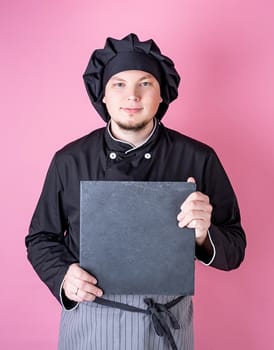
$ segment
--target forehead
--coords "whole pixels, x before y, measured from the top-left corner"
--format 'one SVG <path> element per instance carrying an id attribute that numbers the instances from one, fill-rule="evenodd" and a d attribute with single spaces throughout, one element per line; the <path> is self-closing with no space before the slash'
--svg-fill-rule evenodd
<path id="1" fill-rule="evenodd" d="M 109 80 L 109 81 L 114 80 L 137 80 L 148 79 L 157 80 L 151 73 L 140 70 L 128 70 L 126 71 L 122 71 L 113 75 Z"/>

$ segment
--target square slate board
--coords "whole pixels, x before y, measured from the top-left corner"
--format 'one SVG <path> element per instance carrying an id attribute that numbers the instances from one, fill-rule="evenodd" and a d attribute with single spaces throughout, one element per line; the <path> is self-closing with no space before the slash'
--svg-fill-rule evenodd
<path id="1" fill-rule="evenodd" d="M 80 206 L 80 265 L 97 278 L 99 287 L 107 294 L 194 295 L 194 269 L 195 245 L 194 230 L 186 228 L 182 229 L 177 226 L 177 215 L 180 210 L 180 206 L 189 194 L 196 190 L 196 185 L 192 183 L 180 182 L 148 182 L 104 181 L 81 181 Z"/>

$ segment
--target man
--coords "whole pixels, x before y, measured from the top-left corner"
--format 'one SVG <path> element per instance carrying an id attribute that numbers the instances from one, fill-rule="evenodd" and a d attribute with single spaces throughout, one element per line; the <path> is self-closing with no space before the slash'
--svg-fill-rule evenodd
<path id="1" fill-rule="evenodd" d="M 39 275 L 63 306 L 59 343 L 59 349 L 74 350 L 83 349 L 127 349 L 193 349 L 192 297 L 166 296 L 154 296 L 149 307 L 147 295 L 104 295 L 105 304 L 101 298 L 103 291 L 96 286 L 98 280 L 79 266 L 79 188 L 81 180 L 184 181 L 196 182 L 197 192 L 192 193 L 182 204 L 180 213 L 176 213 L 179 227 L 189 227 L 195 229 L 196 257 L 206 264 L 224 270 L 236 269 L 243 260 L 246 243 L 244 233 L 240 223 L 240 215 L 235 195 L 222 166 L 215 153 L 210 147 L 164 127 L 160 122 L 170 103 L 176 98 L 180 79 L 172 61 L 162 54 L 152 39 L 141 43 L 134 33 L 120 40 L 108 38 L 104 49 L 96 50 L 92 55 L 84 76 L 86 87 L 92 103 L 102 118 L 107 122 L 107 126 L 71 143 L 55 154 L 49 169 L 41 196 L 31 222 L 29 234 L 26 238 L 29 259 Z M 168 314 L 174 327 L 168 327 L 165 320 Z M 148 313 L 141 311 L 149 309 Z"/>

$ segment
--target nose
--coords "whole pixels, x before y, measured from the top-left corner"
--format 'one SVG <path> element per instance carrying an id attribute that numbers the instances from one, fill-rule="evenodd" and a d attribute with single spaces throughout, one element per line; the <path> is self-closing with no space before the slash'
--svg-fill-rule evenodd
<path id="1" fill-rule="evenodd" d="M 128 98 L 127 96 L 128 101 L 133 101 L 135 102 L 140 100 L 139 91 L 138 92 L 138 87 L 135 86 L 137 85 L 131 84 L 133 85 L 129 85 L 127 90 L 127 94 Z"/>
<path id="2" fill-rule="evenodd" d="M 140 99 L 138 96 L 134 95 L 130 95 L 129 97 L 128 95 L 128 100 L 131 101 L 139 101 Z"/>

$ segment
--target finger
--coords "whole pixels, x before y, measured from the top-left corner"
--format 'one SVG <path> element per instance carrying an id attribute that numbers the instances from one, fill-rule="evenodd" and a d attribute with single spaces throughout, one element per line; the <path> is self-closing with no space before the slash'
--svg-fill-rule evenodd
<path id="1" fill-rule="evenodd" d="M 88 292 L 84 290 L 80 289 L 78 289 L 76 297 L 77 297 L 79 301 L 94 301 L 96 297 L 101 297 L 103 294 L 104 293 L 100 290 L 96 290 L 92 292 Z"/>
<path id="2" fill-rule="evenodd" d="M 211 221 L 212 208 L 211 204 L 207 201 L 203 200 L 204 201 L 197 200 L 199 201 L 190 200 L 192 201 L 185 202 L 181 207 L 181 211 L 178 213 L 177 218 L 178 221 L 181 222 L 180 227 L 184 227 L 185 226 L 191 221 L 197 219 L 207 220 Z"/>
<path id="3" fill-rule="evenodd" d="M 93 301 L 96 297 L 100 297 L 103 295 L 103 291 L 97 287 L 91 284 L 75 279 L 76 280 L 71 279 L 64 281 L 63 288 L 67 297 L 72 300 L 79 302 L 80 301 Z"/>
<path id="4" fill-rule="evenodd" d="M 77 263 L 70 265 L 66 275 L 70 277 L 73 277 L 78 279 L 81 280 L 89 282 L 93 284 L 96 284 L 97 282 L 96 278 L 80 267 L 78 263 Z"/>
<path id="5" fill-rule="evenodd" d="M 89 301 L 93 301 L 95 300 L 97 296 L 93 294 L 88 293 L 80 289 L 77 291 L 77 295 L 75 295 L 73 296 L 74 300 L 78 302 Z"/>
<path id="6" fill-rule="evenodd" d="M 71 279 L 65 279 L 62 287 L 65 294 L 68 299 L 78 302 L 78 298 L 77 296 L 79 289 L 77 286 L 72 283 L 71 284 Z"/>
<path id="7" fill-rule="evenodd" d="M 202 201 L 209 202 L 209 197 L 206 195 L 198 191 L 194 191 L 196 192 L 193 192 L 189 195 L 185 201 L 186 202 L 194 200 L 198 201 Z"/>
<path id="8" fill-rule="evenodd" d="M 201 228 L 203 224 L 204 228 L 205 226 L 209 226 L 210 224 L 211 215 L 208 213 L 201 212 L 199 213 L 195 213 L 195 215 L 190 215 L 185 218 L 185 226 L 192 228 Z"/>
<path id="9" fill-rule="evenodd" d="M 178 213 L 177 218 L 178 221 L 183 220 L 185 216 L 189 215 L 189 214 L 193 215 L 193 217 L 200 212 L 201 213 L 205 213 L 205 215 L 211 215 L 212 211 L 212 206 L 207 198 L 203 199 L 205 200 L 192 200 L 184 202 L 181 206 L 181 211 Z"/>
<path id="10" fill-rule="evenodd" d="M 101 289 L 94 285 L 88 282 L 83 281 L 79 281 L 77 285 L 78 285 L 80 290 L 85 293 L 94 295 L 99 297 L 102 296 L 103 292 Z"/>
<path id="11" fill-rule="evenodd" d="M 85 292 L 89 293 L 99 296 L 103 295 L 102 294 L 102 290 L 96 286 L 94 284 L 84 280 L 79 279 L 73 276 L 69 276 L 71 277 L 68 277 L 69 282 L 72 286 L 80 289 Z"/>
<path id="12" fill-rule="evenodd" d="M 71 294 L 75 292 L 77 288 L 83 291 L 84 292 L 98 296 L 101 296 L 103 292 L 102 291 L 101 289 L 96 286 L 92 283 L 85 280 L 79 279 L 80 278 L 73 276 L 75 275 L 70 275 L 68 274 L 65 279 L 64 285 L 64 289 L 69 290 Z"/>
<path id="13" fill-rule="evenodd" d="M 188 177 L 187 182 L 193 183 L 197 183 L 196 182 L 194 177 Z"/>
<path id="14" fill-rule="evenodd" d="M 180 217 L 180 215 L 178 215 L 178 226 L 182 228 L 184 227 L 197 228 L 201 227 L 201 225 L 209 226 L 211 217 L 211 213 L 197 210 L 197 211 L 188 212 L 187 214 Z"/>
<path id="15" fill-rule="evenodd" d="M 69 299 L 75 301 L 75 302 L 90 301 L 94 301 L 96 297 L 95 295 L 88 293 L 85 292 L 78 288 L 74 286 L 70 288 L 70 290 L 66 295 Z"/>

